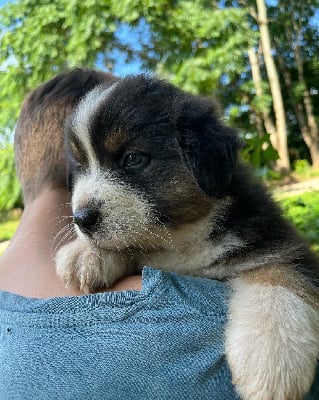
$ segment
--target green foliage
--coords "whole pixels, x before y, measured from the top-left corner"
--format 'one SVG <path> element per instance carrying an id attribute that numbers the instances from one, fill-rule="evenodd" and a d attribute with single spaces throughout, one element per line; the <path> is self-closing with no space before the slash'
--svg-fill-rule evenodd
<path id="1" fill-rule="evenodd" d="M 305 88 L 305 84 L 302 82 L 298 82 L 294 84 L 293 89 L 293 94 L 295 101 L 302 101 L 303 95 Z"/>
<path id="2" fill-rule="evenodd" d="M 213 92 L 217 92 L 225 86 L 232 86 L 240 74 L 245 68 L 245 51 L 257 38 L 248 28 L 247 14 L 244 9 L 230 8 L 222 9 L 199 0 L 191 2 L 187 1 L 180 1 L 175 9 L 171 9 L 169 26 L 166 25 L 166 21 L 162 20 L 163 26 L 156 24 L 156 41 L 160 58 L 158 66 L 160 72 L 168 71 L 173 82 L 184 89 L 192 92 L 209 95 Z M 167 49 L 168 43 L 174 51 L 169 53 L 165 51 L 168 57 L 159 49 Z"/>
<path id="3" fill-rule="evenodd" d="M 297 160 L 294 164 L 294 169 L 297 174 L 301 175 L 306 174 L 310 167 L 308 160 L 302 159 L 301 160 Z"/>
<path id="4" fill-rule="evenodd" d="M 22 206 L 21 190 L 20 185 L 15 173 L 15 167 L 13 147 L 10 143 L 3 148 L 0 148 L 0 177 L 1 175 L 0 184 L 0 210 L 9 210 L 17 205 Z"/>
<path id="5" fill-rule="evenodd" d="M 0 256 L 5 250 L 7 246 L 7 245 L 6 241 L 10 240 L 12 238 L 18 227 L 21 215 L 21 211 L 20 209 L 16 209 L 6 212 L 0 211 Z"/>
<path id="6" fill-rule="evenodd" d="M 264 112 L 269 112 L 271 108 L 272 98 L 269 94 L 264 94 L 261 96 L 256 96 L 251 102 L 252 108 L 261 113 Z"/>
<path id="7" fill-rule="evenodd" d="M 259 137 L 256 135 L 251 134 L 245 136 L 245 145 L 241 152 L 243 159 L 252 164 L 255 169 L 260 169 L 264 166 L 269 166 L 278 158 L 278 154 L 276 150 L 272 146 L 269 139 L 269 135 L 264 135 L 263 137 Z"/>
<path id="8" fill-rule="evenodd" d="M 294 170 L 297 175 L 302 178 L 307 179 L 319 176 L 319 169 L 312 168 L 308 160 L 304 159 L 299 159 L 301 160 L 297 160 L 294 164 Z"/>
<path id="9" fill-rule="evenodd" d="M 257 98 L 252 83 L 247 48 L 257 47 L 259 37 L 257 21 L 249 14 L 254 11 L 255 2 L 194 0 L 17 0 L 7 3 L 0 11 L 0 24 L 2 31 L 0 37 L 0 136 L 8 138 L 13 130 L 21 102 L 27 92 L 62 70 L 82 65 L 104 67 L 115 63 L 114 54 L 118 51 L 129 59 L 136 57 L 143 61 L 145 68 L 154 71 L 186 90 L 205 95 L 215 95 L 226 111 L 228 122 L 246 132 L 256 134 L 256 115 L 262 118 L 262 113 L 266 111 L 272 116 L 272 100 L 262 56 L 259 58 L 262 81 L 263 95 Z M 319 87 L 319 44 L 319 35 L 312 21 L 318 6 L 318 0 L 302 2 L 279 0 L 268 4 L 269 18 L 272 41 L 276 46 L 273 53 L 275 58 L 280 54 L 286 70 L 281 72 L 281 82 L 285 82 L 288 71 L 293 82 L 291 89 L 282 87 L 287 115 L 290 146 L 300 146 L 302 140 L 295 112 L 297 103 L 303 100 L 303 92 L 306 86 L 311 90 Z M 259 140 L 249 141 L 246 159 L 259 166 L 267 167 L 274 158 L 274 153 L 260 145 Z M 306 83 L 300 82 L 294 52 L 300 36 Z M 134 37 L 123 42 L 118 35 L 122 25 L 135 32 Z M 312 101 L 314 110 L 319 110 L 319 98 L 313 90 Z M 295 18 L 301 29 L 301 35 L 294 34 L 292 23 Z M 289 153 L 304 156 L 300 150 Z M 256 144 L 256 151 L 250 150 Z"/>
<path id="10" fill-rule="evenodd" d="M 284 213 L 294 224 L 312 245 L 313 249 L 319 252 L 319 191 L 315 191 L 313 192 L 306 192 L 300 195 L 286 197 L 279 200 L 280 205 L 284 211 Z"/>
<path id="11" fill-rule="evenodd" d="M 0 244 L 2 241 L 6 241 L 11 239 L 16 231 L 19 224 L 20 219 L 17 216 L 16 218 L 2 222 L 0 222 Z"/>
<path id="12" fill-rule="evenodd" d="M 2 26 L 2 32 L 0 36 L 0 74 L 1 78 L 0 105 L 0 127 L 3 131 L 14 124 L 22 100 L 26 93 L 61 70 L 81 65 L 91 66 L 95 63 L 97 55 L 101 51 L 105 52 L 115 42 L 114 33 L 116 29 L 114 18 L 110 13 L 110 2 L 102 0 L 88 0 L 84 2 L 79 0 L 19 0 L 15 2 L 6 4 L 0 11 L 0 26 Z"/>

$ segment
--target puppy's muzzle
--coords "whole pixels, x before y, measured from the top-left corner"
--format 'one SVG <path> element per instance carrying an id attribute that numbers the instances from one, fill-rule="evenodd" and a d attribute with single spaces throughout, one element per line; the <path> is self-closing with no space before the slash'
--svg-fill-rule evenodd
<path id="1" fill-rule="evenodd" d="M 90 236 L 92 233 L 96 231 L 100 218 L 100 214 L 98 210 L 93 208 L 82 208 L 77 210 L 76 210 L 74 214 L 74 222 L 84 234 L 86 234 Z"/>

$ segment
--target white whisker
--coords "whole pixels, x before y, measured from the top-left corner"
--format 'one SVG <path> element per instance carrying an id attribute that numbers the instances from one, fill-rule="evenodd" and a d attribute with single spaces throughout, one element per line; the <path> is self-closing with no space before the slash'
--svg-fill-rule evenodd
<path id="1" fill-rule="evenodd" d="M 57 233 L 53 239 L 53 243 L 54 245 L 60 235 L 62 235 L 66 230 L 66 232 L 63 236 L 59 241 L 57 245 L 54 248 L 55 253 L 57 250 L 65 240 L 70 238 L 73 235 L 75 235 L 74 226 L 73 228 L 73 223 L 69 223 Z"/>
<path id="2" fill-rule="evenodd" d="M 63 216 L 58 216 L 54 218 L 53 218 L 48 222 L 49 224 L 55 222 L 56 224 L 60 224 L 66 220 L 68 219 L 72 219 L 73 221 L 73 216 L 67 215 L 69 216 L 65 216 L 61 215 Z"/>
<path id="3" fill-rule="evenodd" d="M 69 230 L 71 225 L 74 225 L 70 223 L 66 225 L 61 229 L 60 229 L 56 235 L 54 236 L 53 240 L 54 242 L 57 238 L 59 236 L 67 230 Z"/>

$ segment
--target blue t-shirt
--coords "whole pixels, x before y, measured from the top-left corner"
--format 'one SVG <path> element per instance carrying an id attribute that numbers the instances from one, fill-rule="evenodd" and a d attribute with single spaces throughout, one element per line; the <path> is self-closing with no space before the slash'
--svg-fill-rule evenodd
<path id="1" fill-rule="evenodd" d="M 106 399 L 175 400 L 218 400 L 239 399 L 231 383 L 231 375 L 224 356 L 224 336 L 229 288 L 227 284 L 210 280 L 181 276 L 144 267 L 141 291 L 109 292 L 82 296 L 46 299 L 30 299 L 0 291 L 0 400 L 101 400 Z M 313 400 L 319 397 L 308 397 Z"/>

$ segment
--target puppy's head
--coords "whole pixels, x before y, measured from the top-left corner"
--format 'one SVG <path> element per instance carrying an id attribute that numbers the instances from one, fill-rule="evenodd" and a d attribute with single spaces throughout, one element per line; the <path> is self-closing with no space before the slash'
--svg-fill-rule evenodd
<path id="1" fill-rule="evenodd" d="M 211 101 L 184 93 L 168 83 L 143 76 L 125 78 L 109 86 L 98 86 L 81 101 L 67 125 L 66 138 L 70 161 L 74 170 L 73 213 L 79 235 L 95 241 L 98 246 L 111 249 L 137 248 L 150 250 L 165 245 L 168 231 L 187 223 L 191 223 L 207 215 L 219 198 L 227 194 L 236 161 L 238 142 L 236 134 L 221 123 L 216 115 L 215 105 Z"/>

